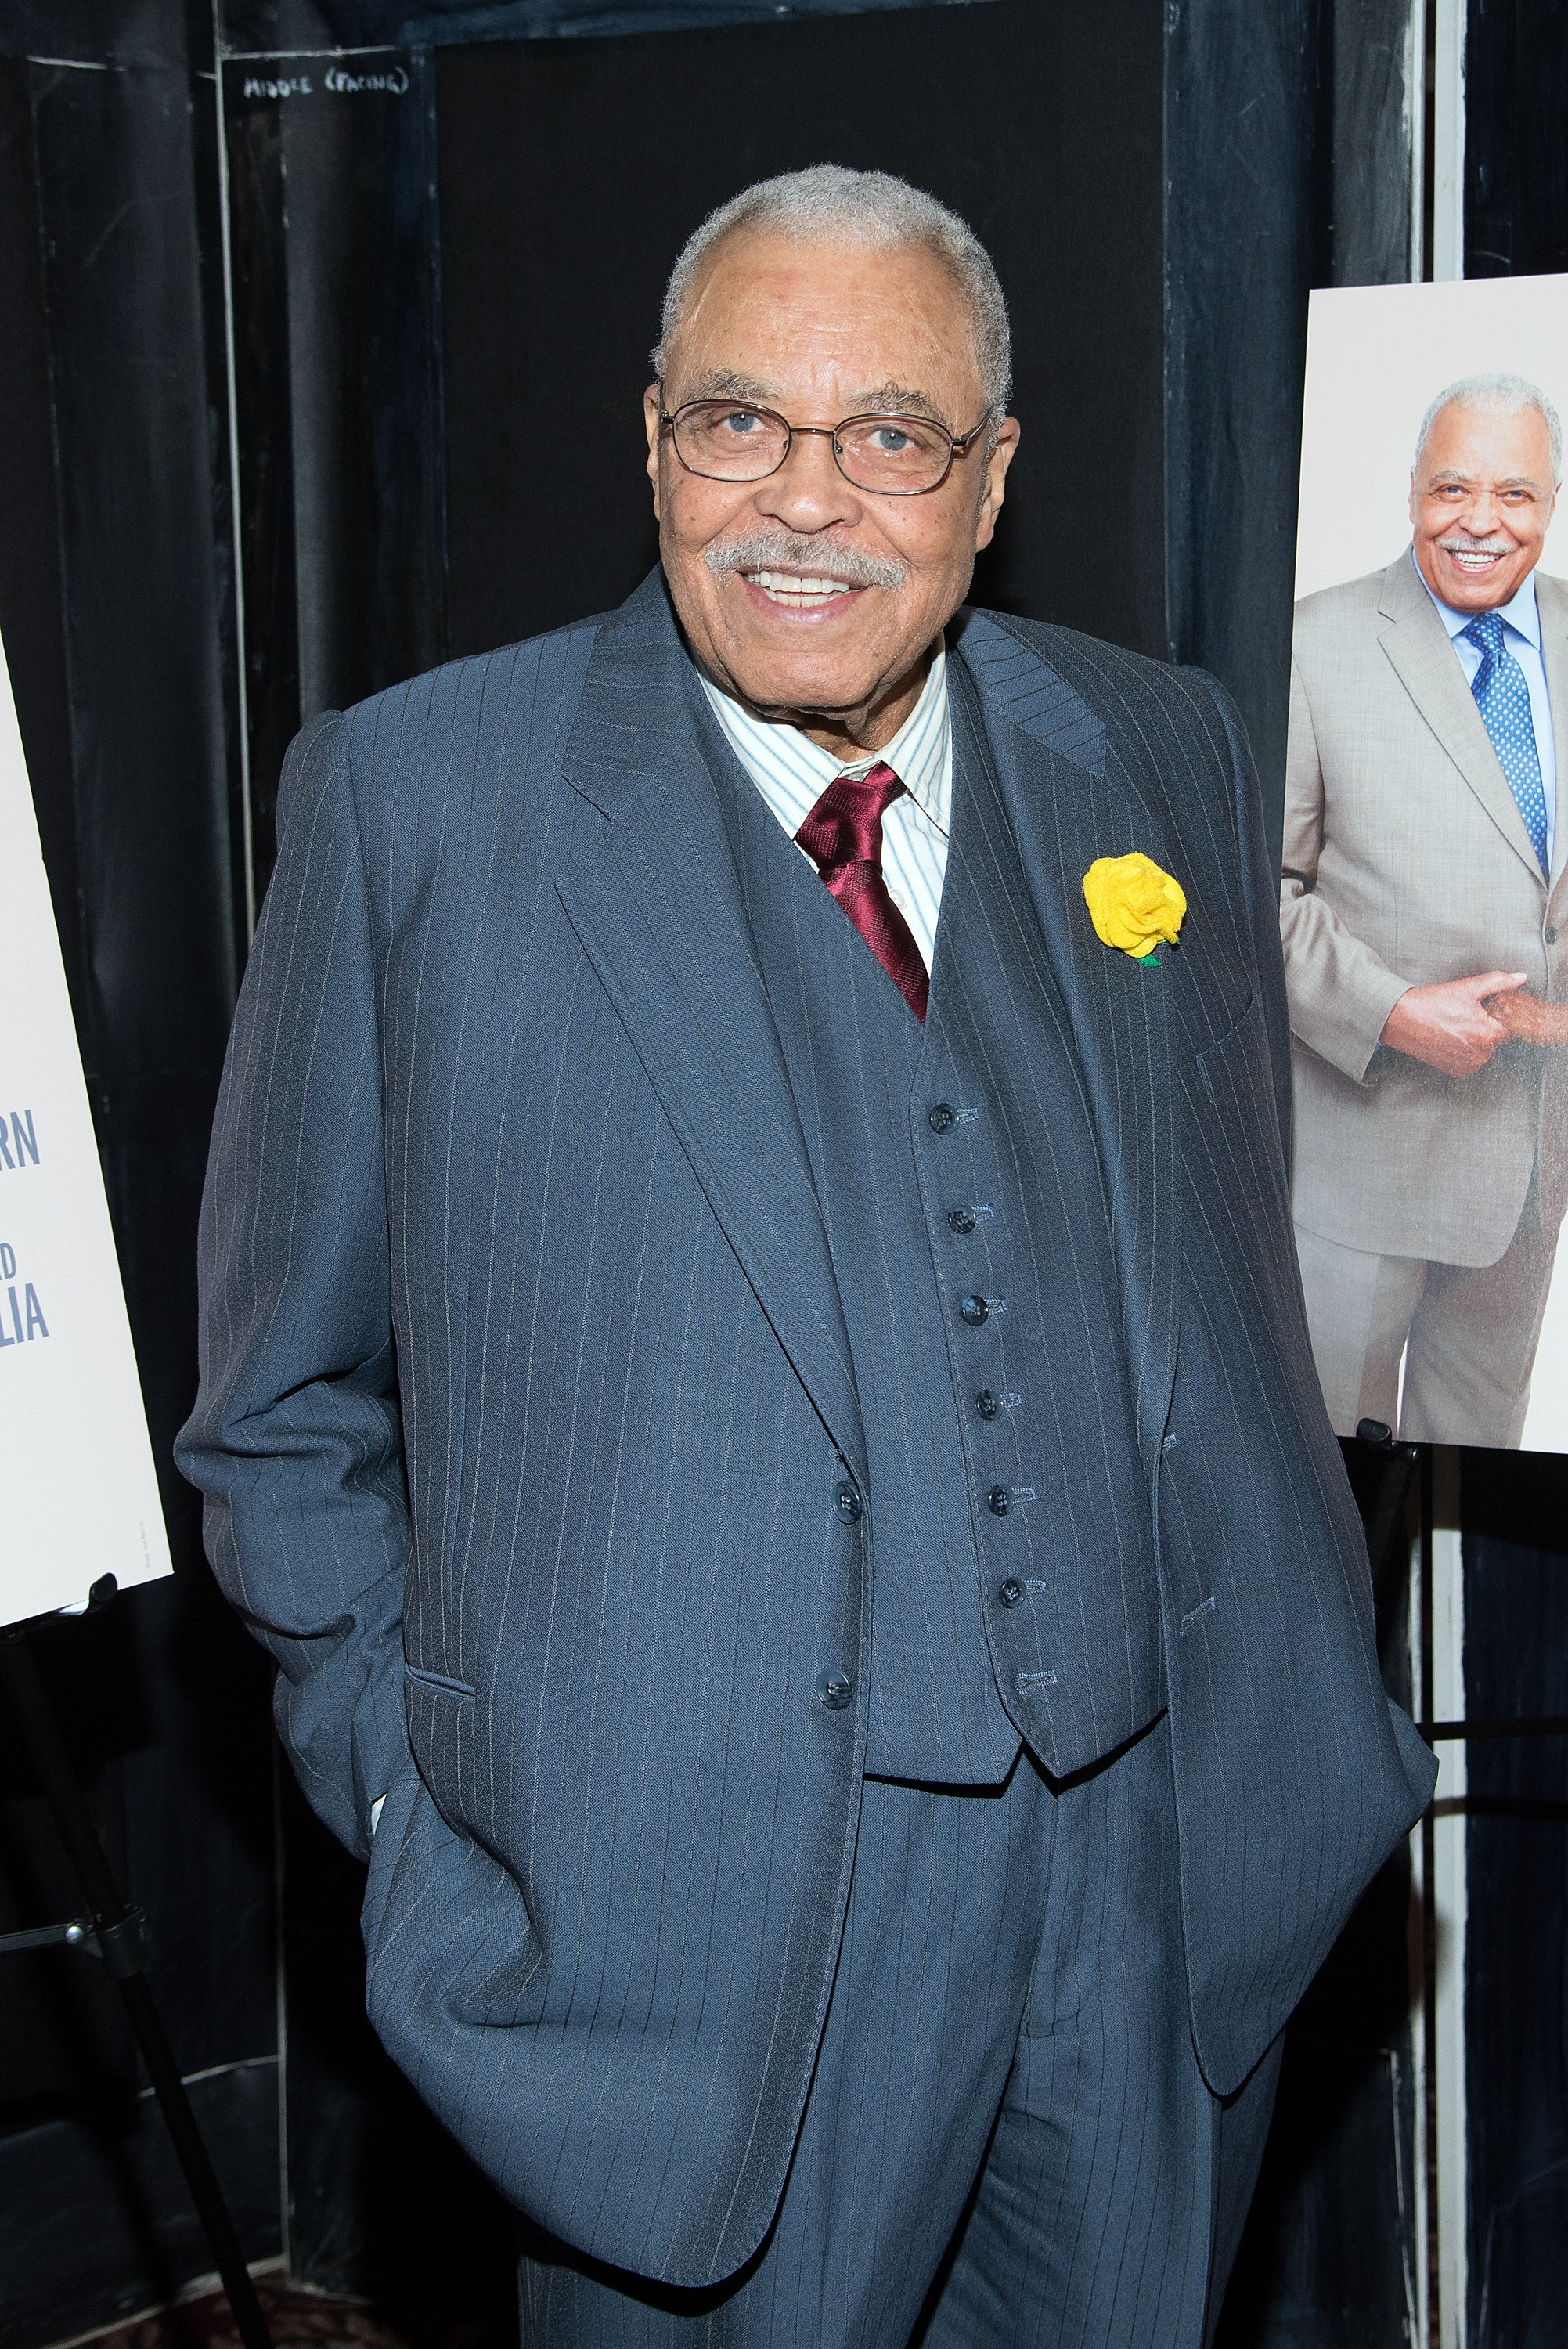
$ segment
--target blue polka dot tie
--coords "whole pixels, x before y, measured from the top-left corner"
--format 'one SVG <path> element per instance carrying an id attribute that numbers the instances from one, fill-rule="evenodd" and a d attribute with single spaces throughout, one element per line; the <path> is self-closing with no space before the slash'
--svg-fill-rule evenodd
<path id="1" fill-rule="evenodd" d="M 1546 809 L 1528 687 L 1522 669 L 1505 645 L 1503 616 L 1496 611 L 1478 616 L 1460 632 L 1483 656 L 1470 688 L 1517 803 L 1543 874 L 1549 874 Z"/>

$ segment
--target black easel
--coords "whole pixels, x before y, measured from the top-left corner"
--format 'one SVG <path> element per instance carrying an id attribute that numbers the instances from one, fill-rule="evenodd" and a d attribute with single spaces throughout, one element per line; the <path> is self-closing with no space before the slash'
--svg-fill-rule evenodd
<path id="1" fill-rule="evenodd" d="M 1405 1589 L 1405 1561 L 1399 1537 L 1405 1529 L 1406 1506 L 1411 1481 L 1424 1460 L 1425 1445 L 1397 1441 L 1386 1424 L 1365 1417 L 1357 1423 L 1357 1440 L 1385 1457 L 1384 1471 L 1370 1511 L 1364 1521 L 1379 1626 L 1385 1621 L 1389 1602 Z M 1422 1720 L 1417 1725 L 1428 1744 L 1503 1738 L 1530 1738 L 1568 1734 L 1568 1713 L 1493 1720 Z M 1430 1538 L 1430 1498 L 1423 1490 L 1423 1537 Z"/>
<path id="2" fill-rule="evenodd" d="M 273 2343 L 224 2199 L 145 1975 L 148 1950 L 145 1918 L 120 1893 L 70 1761 L 24 1623 L 0 1629 L 0 1685 L 41 1786 L 88 1909 L 86 1919 L 0 1936 L 0 1955 L 58 1944 L 91 1950 L 116 1982 L 245 2349 L 273 2349 Z M 91 1588 L 88 1611 L 100 1610 L 117 1593 L 113 1576 L 106 1576 Z"/>

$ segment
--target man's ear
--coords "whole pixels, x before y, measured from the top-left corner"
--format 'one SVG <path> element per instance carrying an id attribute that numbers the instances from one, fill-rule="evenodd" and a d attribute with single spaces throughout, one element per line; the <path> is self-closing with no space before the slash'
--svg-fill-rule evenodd
<path id="1" fill-rule="evenodd" d="M 1016 419 L 1008 416 L 998 426 L 995 443 L 986 459 L 976 524 L 975 553 L 982 551 L 992 541 L 996 519 L 1004 502 L 1006 476 L 1021 438 L 1021 428 Z"/>
<path id="2" fill-rule="evenodd" d="M 647 441 L 646 472 L 654 487 L 654 505 L 655 519 L 659 518 L 659 468 L 662 411 L 663 408 L 662 386 L 655 382 L 645 388 L 644 396 L 645 424 Z"/>

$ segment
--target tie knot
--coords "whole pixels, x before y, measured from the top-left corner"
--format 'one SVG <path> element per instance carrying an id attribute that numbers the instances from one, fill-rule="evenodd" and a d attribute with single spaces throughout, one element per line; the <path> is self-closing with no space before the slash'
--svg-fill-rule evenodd
<path id="1" fill-rule="evenodd" d="M 823 792 L 795 835 L 799 843 L 824 874 L 856 861 L 881 865 L 882 848 L 882 817 L 886 809 L 906 788 L 892 768 L 880 761 L 861 778 L 841 772 Z"/>
<path id="2" fill-rule="evenodd" d="M 1476 616 L 1462 632 L 1481 652 L 1495 660 L 1502 650 L 1504 636 L 1504 622 L 1501 612 L 1491 611 Z"/>

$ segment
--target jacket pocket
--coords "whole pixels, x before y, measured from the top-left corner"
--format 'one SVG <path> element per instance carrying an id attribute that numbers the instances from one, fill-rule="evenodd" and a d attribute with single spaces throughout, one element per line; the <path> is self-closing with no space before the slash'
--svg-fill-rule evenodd
<path id="1" fill-rule="evenodd" d="M 476 1692 L 472 1685 L 461 1680 L 418 1668 L 405 1661 L 404 1669 L 407 1678 L 418 1686 L 471 1701 L 475 1699 Z"/>
<path id="2" fill-rule="evenodd" d="M 1262 1082 L 1267 1075 L 1267 1050 L 1260 1000 L 1254 995 L 1233 1025 L 1196 1057 L 1195 1067 L 1199 1082 L 1211 1103 L 1218 1107 L 1229 1102 L 1238 1091 L 1246 1093 L 1254 1082 Z"/>

